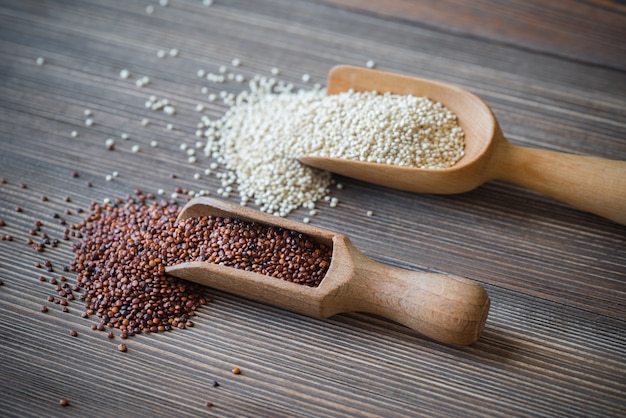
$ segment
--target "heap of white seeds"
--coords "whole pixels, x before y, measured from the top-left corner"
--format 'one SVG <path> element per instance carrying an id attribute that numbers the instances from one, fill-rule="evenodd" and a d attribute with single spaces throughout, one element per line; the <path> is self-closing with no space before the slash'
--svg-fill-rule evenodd
<path id="1" fill-rule="evenodd" d="M 222 186 L 231 190 L 236 185 L 243 205 L 253 202 L 263 211 L 282 217 L 301 207 L 314 209 L 316 201 L 328 195 L 331 178 L 329 173 L 307 167 L 298 162 L 297 158 L 304 155 L 317 155 L 404 166 L 434 169 L 450 167 L 464 155 L 464 134 L 457 122 L 456 116 L 443 106 L 426 98 L 404 95 L 348 92 L 328 97 L 322 88 L 294 92 L 292 86 L 271 78 L 255 77 L 250 83 L 250 90 L 237 95 L 226 114 L 220 119 L 206 124 L 205 135 L 208 139 L 205 152 L 222 163 L 228 171 L 222 175 Z"/>

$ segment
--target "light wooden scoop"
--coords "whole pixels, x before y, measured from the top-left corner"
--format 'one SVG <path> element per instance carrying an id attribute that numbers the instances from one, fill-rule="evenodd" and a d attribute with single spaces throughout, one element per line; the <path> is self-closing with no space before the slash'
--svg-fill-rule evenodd
<path id="1" fill-rule="evenodd" d="M 168 274 L 231 293 L 316 317 L 326 318 L 342 312 L 368 312 L 388 318 L 411 328 L 428 337 L 447 344 L 468 345 L 477 340 L 483 329 L 488 315 L 490 300 L 481 284 L 463 278 L 440 274 L 404 270 L 383 265 L 371 260 L 354 247 L 346 236 L 210 198 L 195 198 L 184 207 L 179 215 L 179 219 L 203 216 L 228 217 L 281 227 L 303 233 L 327 245 L 332 246 L 332 257 L 329 269 L 319 287 L 311 287 L 260 274 L 206 262 L 189 262 L 165 267 Z"/>
<path id="2" fill-rule="evenodd" d="M 328 94 L 336 94 L 350 90 L 387 92 L 427 97 L 444 105 L 456 114 L 465 133 L 466 147 L 464 157 L 454 166 L 444 169 L 419 169 L 344 159 L 304 156 L 298 159 L 304 164 L 368 182 L 402 190 L 423 193 L 449 194 L 469 191 L 488 181 L 499 179 L 520 185 L 589 212 L 596 214 L 622 224 L 626 224 L 626 162 L 585 156 L 580 156 L 513 145 L 506 140 L 492 111 L 480 98 L 462 88 L 433 81 L 373 70 L 349 66 L 339 66 L 332 69 L 329 75 L 327 90 Z"/>

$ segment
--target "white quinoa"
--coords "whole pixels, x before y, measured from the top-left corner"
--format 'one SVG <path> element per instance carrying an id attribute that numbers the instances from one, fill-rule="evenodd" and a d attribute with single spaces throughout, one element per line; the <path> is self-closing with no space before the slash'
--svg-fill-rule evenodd
<path id="1" fill-rule="evenodd" d="M 462 157 L 464 152 L 464 134 L 457 122 L 456 116 L 443 106 L 426 98 L 406 95 L 348 92 L 330 96 L 321 88 L 293 92 L 293 87 L 273 79 L 256 76 L 250 83 L 250 89 L 233 98 L 231 107 L 221 119 L 205 123 L 207 140 L 206 153 L 222 163 L 230 173 L 221 177 L 223 187 L 237 186 L 242 203 L 253 202 L 263 211 L 279 216 L 285 216 L 295 209 L 312 206 L 318 200 L 328 195 L 331 178 L 329 173 L 305 166 L 296 160 L 302 155 L 317 155 L 404 166 L 434 169 L 450 167 Z"/>

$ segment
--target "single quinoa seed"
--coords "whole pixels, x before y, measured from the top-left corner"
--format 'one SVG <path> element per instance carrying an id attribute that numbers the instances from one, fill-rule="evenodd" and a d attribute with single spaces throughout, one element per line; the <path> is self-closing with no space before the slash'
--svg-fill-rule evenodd
<path id="1" fill-rule="evenodd" d="M 122 352 L 126 352 L 127 351 L 127 347 L 125 343 L 124 345 L 123 343 L 118 345 L 118 350 Z"/>
<path id="2" fill-rule="evenodd" d="M 241 369 L 239 367 L 235 367 L 232 369 L 232 373 L 237 375 L 241 374 Z"/>
<path id="3" fill-rule="evenodd" d="M 59 405 L 64 406 L 64 407 L 69 405 L 69 401 L 68 400 L 63 398 L 59 400 Z"/>
<path id="4" fill-rule="evenodd" d="M 70 330 L 70 336 L 75 337 L 79 336 L 78 335 L 77 331 L 73 330 Z"/>

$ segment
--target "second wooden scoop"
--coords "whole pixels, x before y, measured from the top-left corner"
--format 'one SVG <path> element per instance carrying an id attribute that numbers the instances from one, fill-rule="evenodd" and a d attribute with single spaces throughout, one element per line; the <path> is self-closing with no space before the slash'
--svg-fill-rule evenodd
<path id="1" fill-rule="evenodd" d="M 484 288 L 478 283 L 462 278 L 448 275 L 404 270 L 383 265 L 372 260 L 357 250 L 346 236 L 304 224 L 277 217 L 219 200 L 207 198 L 194 198 L 184 207 L 179 215 L 179 219 L 203 216 L 227 217 L 269 225 L 273 225 L 300 232 L 332 247 L 332 257 L 329 269 L 319 287 L 310 287 L 247 271 L 205 262 L 188 262 L 166 267 L 166 272 L 171 275 L 235 294 L 312 316 L 326 318 L 342 312 L 368 312 L 388 318 L 411 328 L 430 338 L 448 344 L 467 345 L 476 341 L 482 332 L 489 312 L 490 300 Z"/>
<path id="2" fill-rule="evenodd" d="M 331 70 L 328 80 L 327 94 L 336 94 L 350 90 L 388 92 L 396 94 L 408 94 L 427 97 L 442 104 L 455 113 L 464 132 L 466 145 L 465 154 L 460 161 L 451 167 L 443 169 L 423 169 L 316 156 L 302 156 L 299 160 L 307 165 L 384 186 L 421 193 L 438 193 L 445 194 L 466 192 L 490 180 L 504 180 L 536 191 L 576 207 L 626 225 L 626 161 L 621 161 L 574 155 L 513 145 L 506 140 L 493 113 L 483 101 L 473 94 L 459 87 L 420 78 L 349 66 L 338 66 Z"/>

